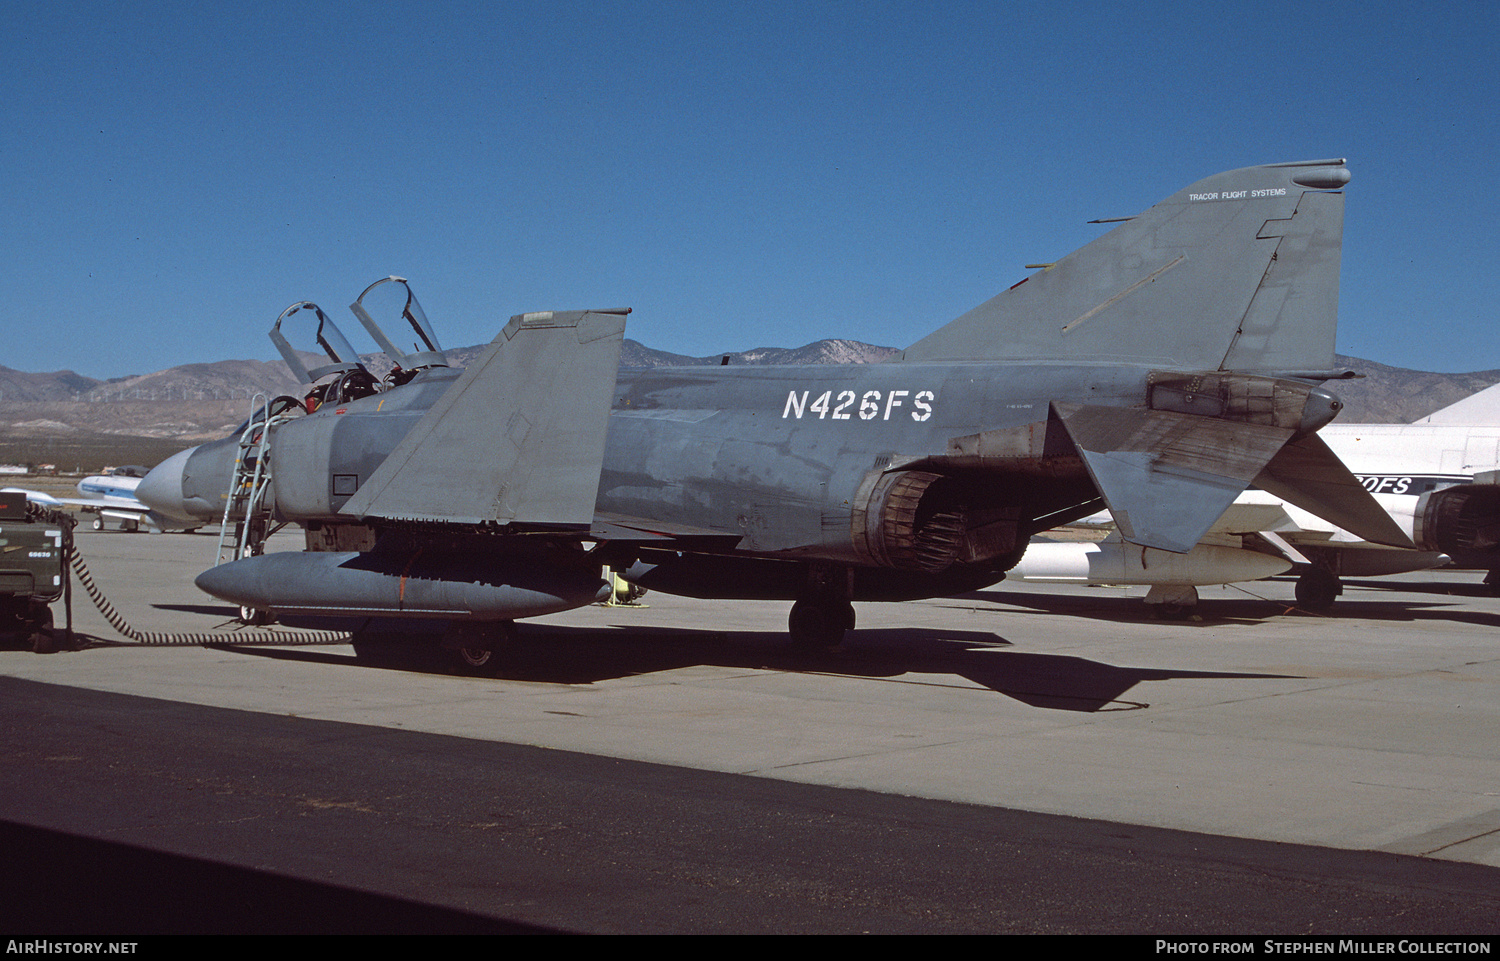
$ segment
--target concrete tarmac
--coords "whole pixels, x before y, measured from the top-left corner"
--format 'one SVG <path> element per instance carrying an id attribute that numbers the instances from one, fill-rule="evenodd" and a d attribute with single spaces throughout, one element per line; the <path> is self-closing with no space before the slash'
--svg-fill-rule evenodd
<path id="1" fill-rule="evenodd" d="M 1500 601 L 1486 595 L 1475 572 L 1446 572 L 1352 582 L 1330 617 L 1292 611 L 1290 579 L 1204 591 L 1196 620 L 1151 621 L 1136 590 L 1006 584 L 965 598 L 857 606 L 859 628 L 837 652 L 801 654 L 785 645 L 786 603 L 694 600 L 650 594 L 644 608 L 587 608 L 522 624 L 523 636 L 490 678 L 360 666 L 347 646 L 250 648 L 149 648 L 108 643 L 52 656 L 0 651 L 0 676 L 182 704 L 552 749 L 700 771 L 1201 834 L 1213 838 L 1292 843 L 1337 851 L 1417 856 L 1411 865 L 1481 866 L 1477 890 L 1499 878 L 1500 818 L 1500 650 Z M 234 631 L 229 608 L 195 591 L 191 578 L 214 560 L 215 537 L 79 531 L 79 548 L 106 594 L 137 629 L 169 632 Z M 38 829 L 90 832 L 27 808 L 25 788 L 12 786 L 0 817 Z M 105 643 L 117 636 L 79 592 L 73 601 L 76 627 Z M 524 914 L 527 922 L 577 929 L 556 919 Z M 25 751 L 10 733 L 12 766 Z"/>

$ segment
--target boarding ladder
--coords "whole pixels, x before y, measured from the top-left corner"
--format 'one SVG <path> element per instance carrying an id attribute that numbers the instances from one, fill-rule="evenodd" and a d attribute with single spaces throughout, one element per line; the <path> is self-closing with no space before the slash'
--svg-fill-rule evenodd
<path id="1" fill-rule="evenodd" d="M 287 413 L 273 413 L 270 402 L 265 394 L 257 394 L 252 401 L 252 413 L 240 437 L 237 457 L 233 469 L 221 524 L 217 564 L 262 554 L 264 541 L 274 532 L 271 527 L 271 509 L 265 497 L 272 481 L 271 440 L 272 428 L 291 418 Z"/>

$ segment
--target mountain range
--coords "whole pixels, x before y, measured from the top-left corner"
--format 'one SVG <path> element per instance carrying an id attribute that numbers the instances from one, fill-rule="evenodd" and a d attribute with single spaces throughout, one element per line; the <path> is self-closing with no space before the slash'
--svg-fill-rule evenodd
<path id="1" fill-rule="evenodd" d="M 255 393 L 301 395 L 302 389 L 281 361 L 227 360 L 183 365 L 156 372 L 101 381 L 71 372 L 29 373 L 0 366 L 0 438 L 57 440 L 101 436 L 149 438 L 182 446 L 225 434 L 244 418 Z M 1329 386 L 1347 403 L 1342 422 L 1405 422 L 1421 417 L 1500 380 L 1500 369 L 1452 374 L 1412 370 L 1341 355 L 1335 363 L 1364 373 L 1363 378 L 1334 382 Z M 767 348 L 695 358 L 658 350 L 627 339 L 622 354 L 623 367 L 690 366 L 728 364 L 826 364 L 883 362 L 898 350 L 849 340 L 823 340 L 798 348 Z M 470 363 L 487 344 L 447 351 L 451 362 L 459 366 Z M 379 376 L 390 366 L 381 353 L 361 358 Z"/>

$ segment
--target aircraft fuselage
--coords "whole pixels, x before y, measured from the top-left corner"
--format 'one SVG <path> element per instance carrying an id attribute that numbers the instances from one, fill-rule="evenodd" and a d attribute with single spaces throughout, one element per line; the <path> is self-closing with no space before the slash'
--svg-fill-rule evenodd
<path id="1" fill-rule="evenodd" d="M 1028 508 L 1039 515 L 1093 491 L 1080 460 L 1067 449 L 1044 451 L 1040 445 L 1052 398 L 1085 396 L 1102 406 L 1144 405 L 1147 371 L 1140 368 L 897 363 L 880 365 L 695 368 L 620 371 L 597 502 L 598 512 L 741 535 L 740 551 L 861 563 L 850 533 L 855 515 L 869 499 L 863 489 L 872 477 L 902 466 L 966 473 L 979 482 L 987 466 L 998 468 L 983 495 L 986 508 L 999 508 L 1030 462 L 1035 488 L 1026 491 Z M 987 451 L 955 445 L 960 438 L 1039 425 L 1036 450 Z M 1040 496 L 1049 483 L 1060 497 Z"/>

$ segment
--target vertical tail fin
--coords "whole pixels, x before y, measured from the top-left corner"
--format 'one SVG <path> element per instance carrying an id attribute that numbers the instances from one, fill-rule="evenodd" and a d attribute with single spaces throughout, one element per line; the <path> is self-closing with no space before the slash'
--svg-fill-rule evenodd
<path id="1" fill-rule="evenodd" d="M 1077 363 L 1126 363 L 1189 369 L 1277 372 L 1327 370 L 1333 366 L 1343 214 L 1342 188 L 1351 178 L 1341 159 L 1250 167 L 1222 173 L 1195 183 L 912 345 L 902 355 L 904 361 L 1067 361 Z"/>
<path id="2" fill-rule="evenodd" d="M 1500 383 L 1477 392 L 1459 401 L 1415 421 L 1422 424 L 1487 424 L 1500 423 Z"/>

